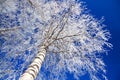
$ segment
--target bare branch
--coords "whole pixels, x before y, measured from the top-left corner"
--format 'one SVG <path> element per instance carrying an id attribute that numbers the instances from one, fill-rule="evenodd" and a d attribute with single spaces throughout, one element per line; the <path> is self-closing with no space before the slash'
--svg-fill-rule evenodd
<path id="1" fill-rule="evenodd" d="M 11 28 L 8 28 L 0 29 L 0 34 L 4 34 L 5 32 L 14 31 L 15 31 L 22 28 L 23 27 L 15 27 Z"/>
<path id="2" fill-rule="evenodd" d="M 58 38 L 54 38 L 52 39 L 58 40 L 62 39 L 62 40 L 66 38 L 70 38 L 74 37 L 79 36 L 79 34 L 75 34 L 73 35 L 68 35 Z"/>
<path id="3" fill-rule="evenodd" d="M 66 22 L 67 23 L 69 15 L 70 15 L 70 11 L 67 13 L 66 13 L 62 19 L 62 20 L 53 31 L 55 31 L 59 26 L 60 25 L 63 23 L 62 27 L 61 28 L 58 32 L 56 30 L 57 33 L 54 32 L 50 39 L 53 41 L 49 42 L 47 46 L 51 45 L 53 43 L 63 30 L 65 26 Z M 66 14 L 66 18 L 65 16 Z M 64 20 L 65 18 L 65 22 Z"/>

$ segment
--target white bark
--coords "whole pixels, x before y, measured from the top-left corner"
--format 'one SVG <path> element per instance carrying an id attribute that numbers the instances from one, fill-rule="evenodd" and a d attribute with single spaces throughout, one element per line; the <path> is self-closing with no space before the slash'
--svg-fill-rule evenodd
<path id="1" fill-rule="evenodd" d="M 44 46 L 43 45 L 40 49 L 40 50 L 33 61 L 29 66 L 25 72 L 23 73 L 19 79 L 20 80 L 35 80 L 36 77 L 39 72 L 40 69 L 43 61 L 44 61 L 45 56 L 46 52 L 46 50 Z"/>

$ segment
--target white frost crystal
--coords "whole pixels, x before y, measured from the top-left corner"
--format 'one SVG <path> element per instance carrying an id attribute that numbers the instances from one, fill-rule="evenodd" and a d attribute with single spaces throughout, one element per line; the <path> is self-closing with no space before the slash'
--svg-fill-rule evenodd
<path id="1" fill-rule="evenodd" d="M 113 46 L 109 43 L 108 42 L 109 37 L 110 39 L 110 35 L 108 31 L 104 29 L 104 25 L 101 24 L 101 22 L 94 18 L 93 19 L 92 15 L 82 13 L 86 11 L 83 8 L 81 3 L 76 0 L 7 0 L 1 4 L 0 5 L 0 60 L 0 80 L 18 80 L 20 76 L 25 70 L 32 61 L 39 50 L 39 48 L 46 40 L 51 35 L 53 40 L 56 36 L 57 36 L 56 40 L 50 45 L 48 46 L 46 56 L 38 75 L 36 79 L 37 80 L 66 80 L 67 78 L 67 73 L 73 74 L 74 78 L 78 80 L 80 80 L 82 76 L 88 74 L 90 79 L 93 80 L 108 80 L 105 76 L 105 72 L 106 72 L 104 68 L 105 64 L 103 62 L 101 57 L 101 53 L 105 53 L 106 52 L 104 48 L 106 46 L 110 47 Z M 59 35 L 57 35 L 60 30 L 62 30 Z"/>

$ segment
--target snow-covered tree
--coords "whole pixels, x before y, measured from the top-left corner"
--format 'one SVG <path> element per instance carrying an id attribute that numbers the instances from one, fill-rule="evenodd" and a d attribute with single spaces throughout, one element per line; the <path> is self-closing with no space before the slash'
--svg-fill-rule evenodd
<path id="1" fill-rule="evenodd" d="M 91 15 L 87 13 L 85 13 L 85 9 L 82 4 L 83 3 L 78 0 L 7 0 L 3 1 L 1 0 L 0 3 L 0 79 L 3 80 L 39 80 L 66 80 L 67 78 L 67 73 L 73 74 L 75 79 L 79 80 L 81 76 L 88 74 L 90 79 L 93 80 L 107 80 L 106 76 L 105 75 L 106 70 L 104 68 L 105 65 L 102 60 L 101 53 L 105 53 L 106 51 L 104 47 L 106 46 L 110 47 L 113 46 L 109 43 L 108 42 L 108 38 L 109 40 L 110 36 L 109 32 L 105 29 L 104 30 L 104 25 L 101 24 L 102 20 L 98 20 L 96 19 Z"/>

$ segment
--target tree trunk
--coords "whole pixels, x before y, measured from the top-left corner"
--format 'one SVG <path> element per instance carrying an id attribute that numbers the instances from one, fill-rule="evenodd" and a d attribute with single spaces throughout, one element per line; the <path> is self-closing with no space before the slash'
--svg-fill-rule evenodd
<path id="1" fill-rule="evenodd" d="M 29 66 L 25 72 L 20 76 L 19 80 L 35 80 L 36 77 L 39 72 L 40 69 L 43 61 L 44 61 L 45 56 L 46 52 L 46 50 L 44 46 L 43 45 L 40 49 L 40 50 L 33 61 Z"/>

